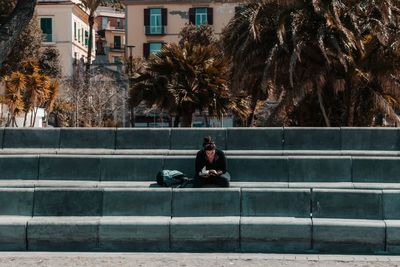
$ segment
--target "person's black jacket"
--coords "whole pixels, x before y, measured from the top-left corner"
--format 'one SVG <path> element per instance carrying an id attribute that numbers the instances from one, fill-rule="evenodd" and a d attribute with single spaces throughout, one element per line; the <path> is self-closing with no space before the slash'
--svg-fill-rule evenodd
<path id="1" fill-rule="evenodd" d="M 196 172 L 195 175 L 197 177 L 199 173 L 203 168 L 205 165 L 207 170 L 212 170 L 221 171 L 226 174 L 226 158 L 224 152 L 220 150 L 216 149 L 214 160 L 211 164 L 207 159 L 205 150 L 201 149 L 203 150 L 198 151 L 196 158 L 195 167 Z"/>

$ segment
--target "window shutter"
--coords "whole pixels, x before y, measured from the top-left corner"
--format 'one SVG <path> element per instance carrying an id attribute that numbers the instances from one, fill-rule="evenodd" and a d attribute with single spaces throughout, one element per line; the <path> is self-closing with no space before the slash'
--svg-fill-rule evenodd
<path id="1" fill-rule="evenodd" d="M 168 9 L 164 8 L 162 10 L 162 24 L 163 26 L 167 26 L 168 24 L 168 15 L 167 10 Z"/>
<path id="2" fill-rule="evenodd" d="M 150 9 L 144 9 L 144 26 L 150 26 Z"/>
<path id="3" fill-rule="evenodd" d="M 213 25 L 213 8 L 207 8 L 207 22 L 209 25 Z"/>
<path id="4" fill-rule="evenodd" d="M 148 58 L 150 53 L 150 44 L 148 43 L 144 43 L 143 46 L 143 56 L 144 58 Z"/>
<path id="5" fill-rule="evenodd" d="M 189 22 L 194 25 L 195 25 L 196 15 L 196 9 L 194 8 L 190 8 L 189 11 Z"/>

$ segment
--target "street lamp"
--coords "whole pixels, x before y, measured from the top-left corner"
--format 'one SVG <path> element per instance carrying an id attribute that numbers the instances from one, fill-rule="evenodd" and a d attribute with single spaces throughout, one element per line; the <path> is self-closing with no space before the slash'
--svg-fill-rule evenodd
<path id="1" fill-rule="evenodd" d="M 128 73 L 128 88 L 127 92 L 131 87 L 131 81 L 133 74 L 133 62 L 132 49 L 136 47 L 133 45 L 126 45 L 126 46 L 129 50 L 129 57 L 127 61 Z M 131 126 L 134 127 L 135 127 L 135 109 L 133 106 L 130 111 L 130 118 Z M 126 94 L 125 97 L 127 97 Z M 125 101 L 124 104 L 125 106 Z"/>

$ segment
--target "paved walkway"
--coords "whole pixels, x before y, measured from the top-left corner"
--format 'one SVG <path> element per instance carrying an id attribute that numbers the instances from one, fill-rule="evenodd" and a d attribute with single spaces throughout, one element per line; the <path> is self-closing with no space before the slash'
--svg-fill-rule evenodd
<path id="1" fill-rule="evenodd" d="M 222 254 L 218 253 L 214 254 L 208 253 L 203 254 L 197 253 L 60 253 L 38 252 L 0 252 L 0 266 L 108 266 L 148 266 L 152 267 L 159 266 L 189 267 L 193 266 L 222 267 L 222 266 L 239 267 L 255 266 L 259 267 L 270 266 L 326 266 L 331 267 L 344 266 L 361 267 L 400 266 L 400 256 L 364 256 L 342 255 L 306 255 L 284 254 Z"/>

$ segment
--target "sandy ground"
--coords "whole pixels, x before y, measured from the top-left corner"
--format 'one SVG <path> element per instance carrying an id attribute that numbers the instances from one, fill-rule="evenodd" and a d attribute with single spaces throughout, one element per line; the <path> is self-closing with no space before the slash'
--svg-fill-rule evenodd
<path id="1" fill-rule="evenodd" d="M 177 267 L 196 266 L 217 267 L 228 266 L 232 267 L 237 266 L 255 266 L 259 267 L 264 266 L 324 266 L 332 267 L 342 266 L 363 267 L 400 266 L 400 256 L 360 256 L 338 255 L 304 255 L 282 254 L 216 254 L 176 253 L 60 253 L 38 252 L 26 252 L 20 253 L 0 252 L 0 266 L 108 266 L 148 266 L 153 267 L 160 266 L 172 266 Z"/>

